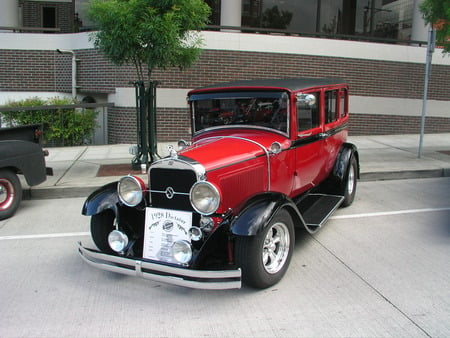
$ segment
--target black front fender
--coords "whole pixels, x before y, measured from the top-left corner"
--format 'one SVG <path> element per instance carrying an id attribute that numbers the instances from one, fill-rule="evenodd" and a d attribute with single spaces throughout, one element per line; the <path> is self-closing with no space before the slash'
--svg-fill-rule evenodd
<path id="1" fill-rule="evenodd" d="M 282 208 L 287 208 L 293 219 L 295 225 L 304 224 L 301 216 L 294 202 L 285 195 L 277 193 L 264 193 L 266 194 L 259 195 L 251 199 L 234 219 L 231 224 L 231 230 L 234 235 L 245 236 L 254 236 L 264 229 L 269 223 L 275 214 Z"/>
<path id="2" fill-rule="evenodd" d="M 90 216 L 98 214 L 106 210 L 113 210 L 116 215 L 119 202 L 119 198 L 117 192 L 117 182 L 112 182 L 98 189 L 89 195 L 84 204 L 82 210 L 82 215 Z"/>

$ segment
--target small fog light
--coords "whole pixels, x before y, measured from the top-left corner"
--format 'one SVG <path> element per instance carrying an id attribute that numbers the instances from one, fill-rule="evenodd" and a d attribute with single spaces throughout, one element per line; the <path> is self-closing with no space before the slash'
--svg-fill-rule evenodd
<path id="1" fill-rule="evenodd" d="M 108 238 L 108 242 L 112 250 L 116 252 L 121 252 L 125 249 L 128 244 L 128 238 L 126 234 L 120 231 L 116 230 L 114 230 L 109 234 Z"/>
<path id="2" fill-rule="evenodd" d="M 189 229 L 189 233 L 191 240 L 195 241 L 199 241 L 202 237 L 202 232 L 200 228 L 198 227 L 192 227 Z"/>
<path id="3" fill-rule="evenodd" d="M 188 143 L 184 140 L 179 140 L 177 146 L 178 146 L 178 150 L 180 151 L 186 148 L 187 146 L 188 148 Z"/>
<path id="4" fill-rule="evenodd" d="M 281 152 L 282 148 L 281 144 L 279 142 L 275 142 L 271 144 L 270 148 L 270 152 L 274 154 L 279 154 Z"/>
<path id="5" fill-rule="evenodd" d="M 182 264 L 186 264 L 191 260 L 192 256 L 192 251 L 190 243 L 184 240 L 180 240 L 182 241 L 177 241 L 173 243 L 172 248 L 172 255 L 174 259 L 178 262 Z"/>
<path id="6" fill-rule="evenodd" d="M 208 232 L 209 232 L 213 229 L 214 223 L 213 219 L 210 217 L 201 217 L 200 222 L 200 227 L 203 231 Z"/>

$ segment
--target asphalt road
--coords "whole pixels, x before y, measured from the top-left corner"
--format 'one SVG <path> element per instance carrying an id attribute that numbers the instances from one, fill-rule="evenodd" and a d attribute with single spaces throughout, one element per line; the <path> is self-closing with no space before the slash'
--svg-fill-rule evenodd
<path id="1" fill-rule="evenodd" d="M 77 241 L 90 242 L 88 234 L 89 219 L 80 215 L 83 198 L 24 201 L 14 218 L 0 222 L 0 303 L 0 337 L 57 337 L 72 336 L 95 337 L 127 336 L 254 337 L 308 336 L 347 337 L 450 337 L 450 178 L 371 182 L 360 183 L 354 205 L 339 211 L 314 237 L 301 230 L 296 233 L 296 247 L 288 273 L 280 283 L 266 290 L 255 290 L 245 287 L 239 290 L 215 291 L 192 290 L 119 275 L 95 269 L 84 263 L 77 255 Z"/>

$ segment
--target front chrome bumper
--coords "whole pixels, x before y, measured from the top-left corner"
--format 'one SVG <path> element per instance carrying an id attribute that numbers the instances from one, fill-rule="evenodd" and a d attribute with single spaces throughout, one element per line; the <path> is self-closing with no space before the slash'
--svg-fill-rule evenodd
<path id="1" fill-rule="evenodd" d="M 193 270 L 177 267 L 162 265 L 146 261 L 105 254 L 95 250 L 83 247 L 80 241 L 78 249 L 80 255 L 85 262 L 94 267 L 109 271 L 127 275 L 140 277 L 158 282 L 198 289 L 235 289 L 241 287 L 241 269 L 215 271 Z"/>

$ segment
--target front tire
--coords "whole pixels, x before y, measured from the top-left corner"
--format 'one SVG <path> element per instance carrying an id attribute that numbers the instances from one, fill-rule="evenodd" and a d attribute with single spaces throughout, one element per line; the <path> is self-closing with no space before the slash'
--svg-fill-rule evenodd
<path id="1" fill-rule="evenodd" d="M 251 237 L 243 236 L 237 238 L 235 244 L 235 257 L 237 265 L 242 268 L 242 276 L 244 283 L 251 287 L 260 288 L 267 288 L 279 282 L 287 271 L 292 255 L 295 239 L 294 225 L 291 216 L 287 210 L 281 209 L 273 218 L 266 228 L 256 235 Z"/>
<path id="2" fill-rule="evenodd" d="M 113 254 L 114 252 L 109 245 L 108 240 L 109 235 L 115 228 L 114 224 L 115 216 L 111 209 L 98 214 L 91 216 L 91 222 L 90 227 L 92 239 L 99 250 L 105 253 Z"/>
<path id="3" fill-rule="evenodd" d="M 16 174 L 9 170 L 0 170 L 0 220 L 8 218 L 14 215 L 19 206 L 22 199 L 22 188 L 19 180 Z"/>

